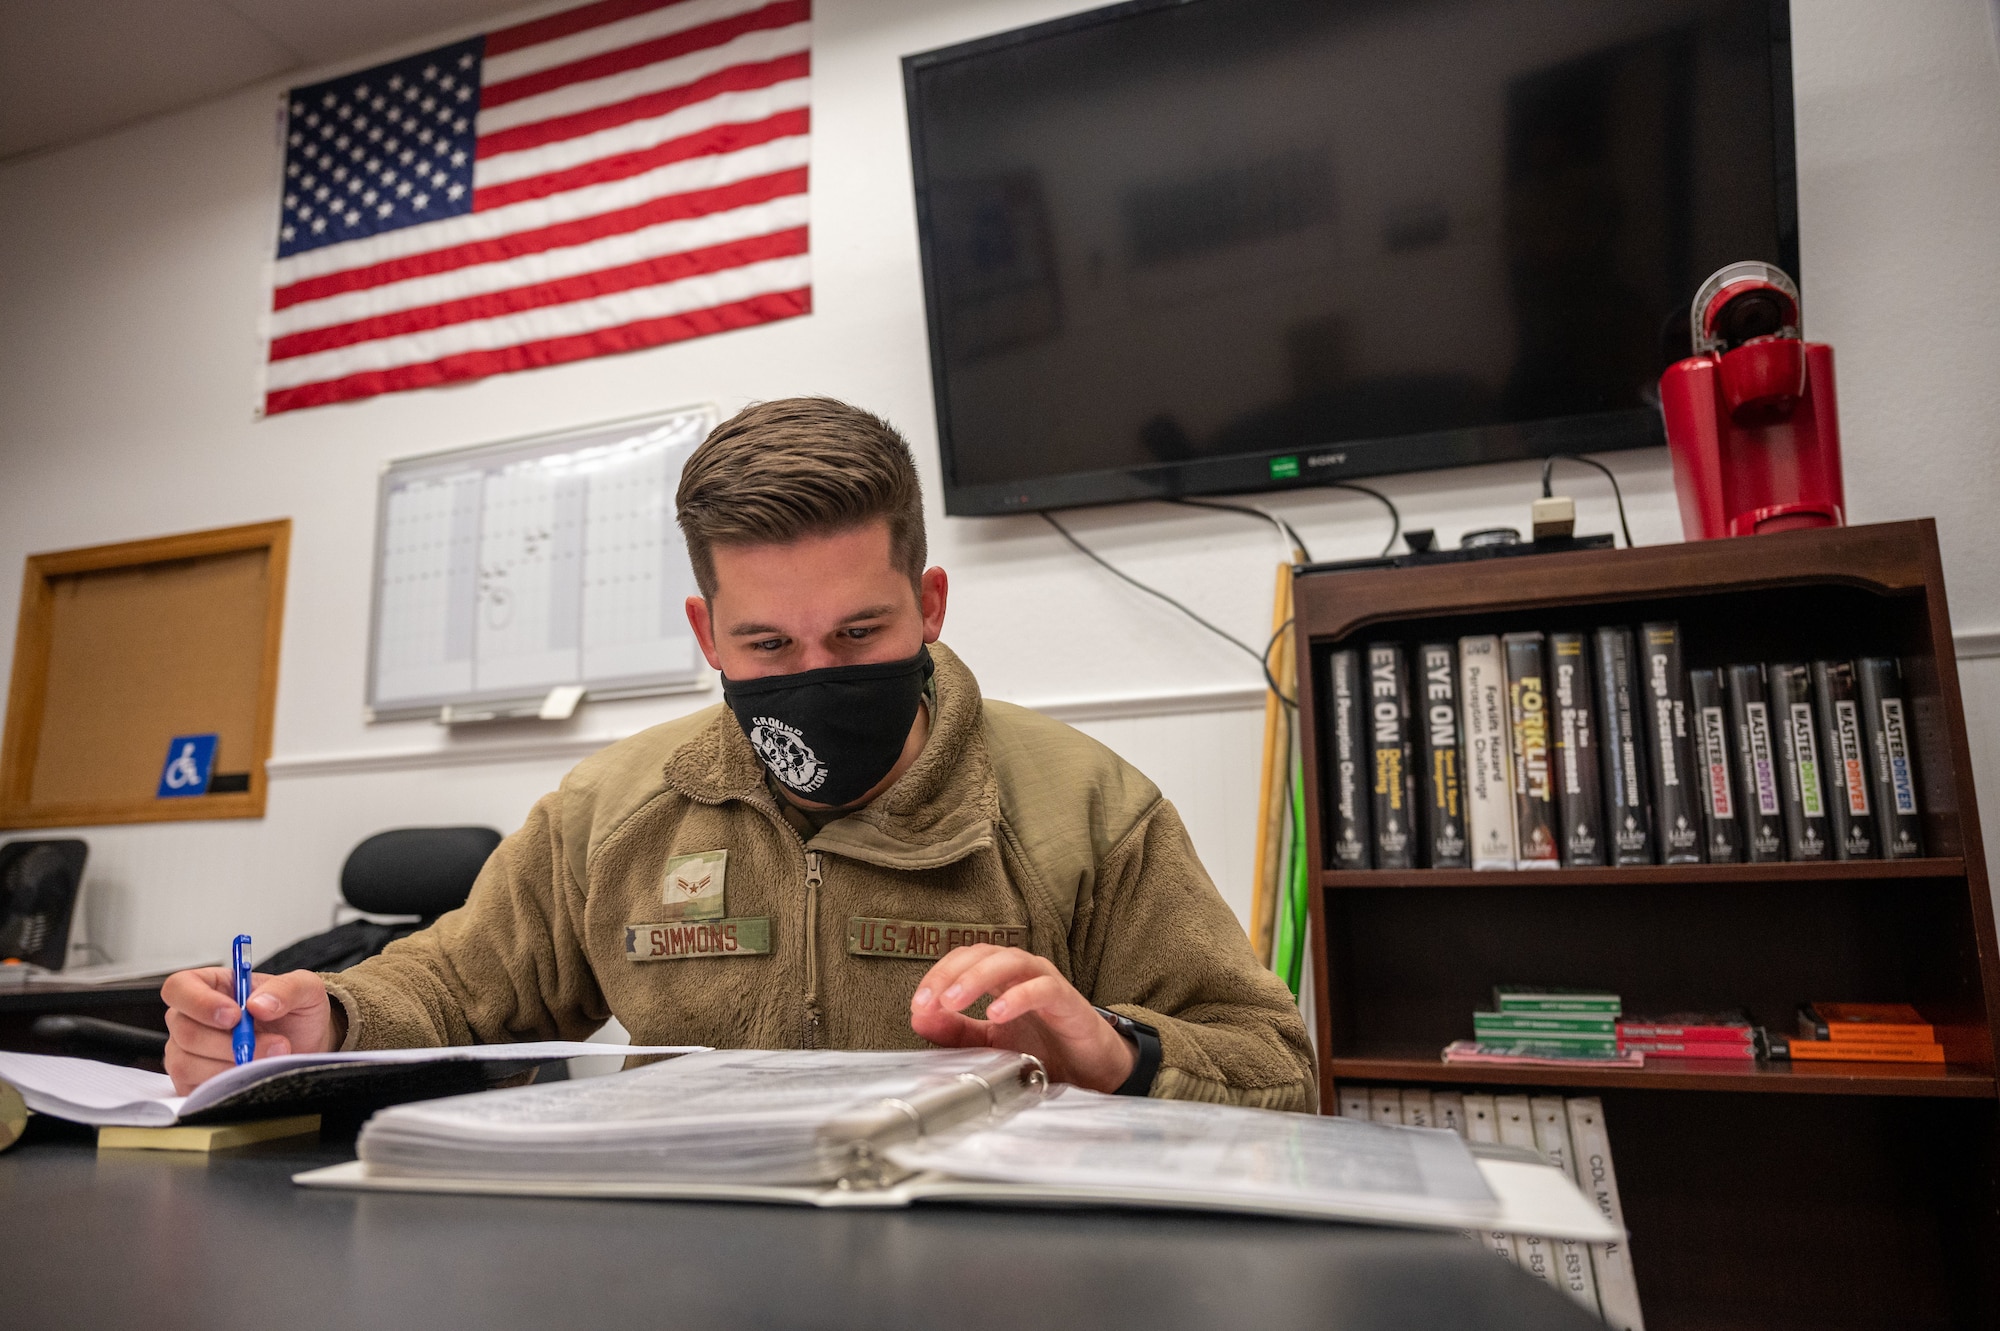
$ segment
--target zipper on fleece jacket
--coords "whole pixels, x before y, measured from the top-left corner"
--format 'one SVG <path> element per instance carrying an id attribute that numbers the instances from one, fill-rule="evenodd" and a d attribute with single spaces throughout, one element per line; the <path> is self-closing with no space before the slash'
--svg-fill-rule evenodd
<path id="1" fill-rule="evenodd" d="M 820 852 L 807 848 L 805 855 L 804 945 L 805 949 L 805 1006 L 804 1047 L 812 1050 L 819 1047 L 821 1016 L 818 998 L 817 921 L 817 898 L 823 879 Z"/>

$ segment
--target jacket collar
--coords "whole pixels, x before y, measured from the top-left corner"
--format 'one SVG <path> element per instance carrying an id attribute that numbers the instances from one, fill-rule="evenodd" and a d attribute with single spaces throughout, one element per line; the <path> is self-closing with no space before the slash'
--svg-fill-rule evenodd
<path id="1" fill-rule="evenodd" d="M 942 643 L 933 643 L 935 706 L 926 745 L 910 768 L 886 791 L 863 808 L 824 827 L 809 846 L 889 869 L 927 869 L 949 864 L 993 843 L 999 808 L 997 786 L 986 748 L 982 700 L 976 681 L 959 657 Z M 778 811 L 764 780 L 763 768 L 733 715 L 725 706 L 710 725 L 674 753 L 664 771 L 667 786 L 700 803 L 719 804 L 738 799 L 776 817 Z"/>

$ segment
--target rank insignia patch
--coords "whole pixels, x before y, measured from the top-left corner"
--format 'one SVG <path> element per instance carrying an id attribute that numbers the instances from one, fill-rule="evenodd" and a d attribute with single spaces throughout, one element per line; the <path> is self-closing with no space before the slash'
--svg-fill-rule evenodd
<path id="1" fill-rule="evenodd" d="M 673 857 L 668 860 L 663 880 L 662 901 L 666 920 L 715 920 L 725 916 L 725 882 L 727 851 L 721 849 Z"/>

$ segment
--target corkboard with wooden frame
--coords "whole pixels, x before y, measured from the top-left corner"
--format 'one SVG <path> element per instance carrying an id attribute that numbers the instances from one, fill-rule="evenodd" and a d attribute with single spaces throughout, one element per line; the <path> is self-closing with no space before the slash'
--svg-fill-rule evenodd
<path id="1" fill-rule="evenodd" d="M 264 814 L 275 705 L 290 521 L 277 521 L 31 556 L 26 565 L 0 761 L 0 828 L 19 828 L 257 817 Z M 218 735 L 208 794 L 180 798 L 156 797 L 171 738 L 197 734 Z"/>

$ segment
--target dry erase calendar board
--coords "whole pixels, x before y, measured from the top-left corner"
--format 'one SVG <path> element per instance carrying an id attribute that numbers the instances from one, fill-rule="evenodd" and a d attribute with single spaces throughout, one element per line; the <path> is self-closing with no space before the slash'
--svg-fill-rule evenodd
<path id="1" fill-rule="evenodd" d="M 682 464 L 720 418 L 714 406 L 701 406 L 587 429 L 393 462 L 383 472 L 379 491 L 368 703 L 374 719 L 457 713 L 523 714 L 555 687 L 583 685 L 589 696 L 620 696 L 701 687 L 706 675 L 682 607 L 696 588 L 672 507 Z"/>

